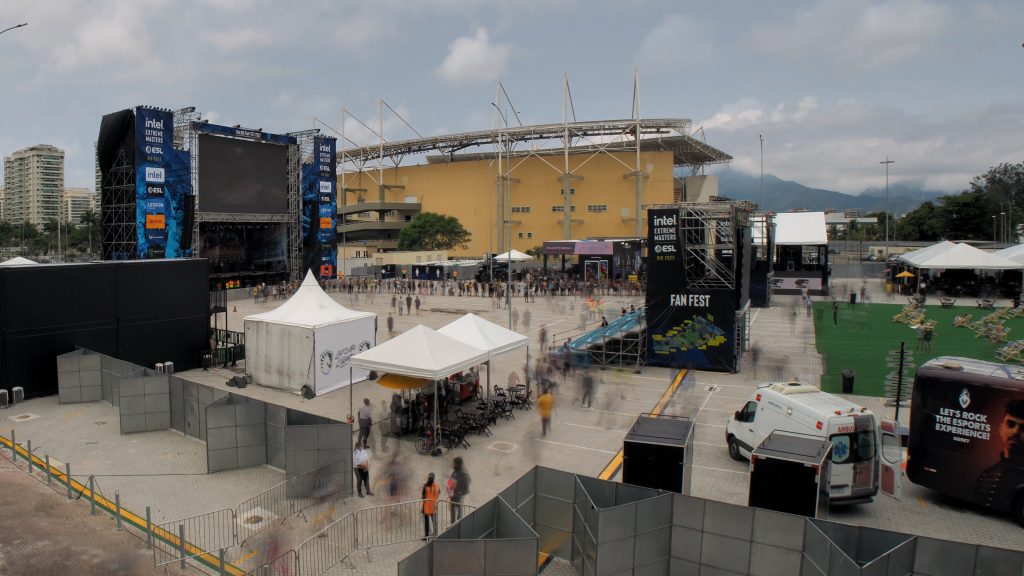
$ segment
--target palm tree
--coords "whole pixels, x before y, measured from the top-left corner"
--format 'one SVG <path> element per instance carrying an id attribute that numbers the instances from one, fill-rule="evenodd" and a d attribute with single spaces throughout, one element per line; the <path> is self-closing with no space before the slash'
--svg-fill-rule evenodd
<path id="1" fill-rule="evenodd" d="M 90 208 L 83 213 L 80 220 L 82 224 L 86 226 L 88 234 L 89 254 L 93 254 L 92 245 L 93 233 L 98 230 L 100 222 L 100 216 L 98 212 Z"/>

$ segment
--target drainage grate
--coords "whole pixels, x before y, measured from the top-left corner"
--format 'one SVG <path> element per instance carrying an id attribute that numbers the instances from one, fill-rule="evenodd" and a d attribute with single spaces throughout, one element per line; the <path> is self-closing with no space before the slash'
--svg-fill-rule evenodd
<path id="1" fill-rule="evenodd" d="M 717 385 L 711 385 L 707 387 L 707 392 L 713 392 L 717 391 L 718 387 Z"/>
<path id="2" fill-rule="evenodd" d="M 516 450 L 517 445 L 509 442 L 497 441 L 488 446 L 488 450 L 489 449 L 505 453 L 510 453 Z"/>
<path id="3" fill-rule="evenodd" d="M 32 420 L 40 417 L 36 414 L 28 413 L 17 415 L 10 419 L 17 422 L 22 422 Z"/>
<path id="4" fill-rule="evenodd" d="M 255 507 L 241 514 L 237 518 L 237 523 L 241 526 L 248 530 L 254 531 L 258 531 L 272 523 L 279 517 L 261 507 Z"/>

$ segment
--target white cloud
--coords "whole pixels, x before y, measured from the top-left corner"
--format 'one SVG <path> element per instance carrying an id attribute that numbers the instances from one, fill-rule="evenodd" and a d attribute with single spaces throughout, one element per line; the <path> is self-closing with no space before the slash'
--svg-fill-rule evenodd
<path id="1" fill-rule="evenodd" d="M 263 47 L 276 45 L 277 38 L 273 32 L 247 28 L 234 29 L 214 30 L 203 33 L 204 41 L 222 50 L 238 52 Z"/>
<path id="2" fill-rule="evenodd" d="M 473 37 L 459 37 L 449 45 L 448 55 L 437 69 L 438 75 L 447 81 L 457 84 L 462 84 L 479 81 L 492 81 L 500 77 L 504 71 L 511 52 L 511 46 L 507 44 L 492 44 L 486 28 L 480 26 Z"/>
<path id="3" fill-rule="evenodd" d="M 955 191 L 965 188 L 972 177 L 1001 162 L 1021 162 L 1016 134 L 1024 129 L 1024 104 L 991 105 L 980 110 L 943 115 L 865 104 L 851 97 L 822 104 L 808 96 L 795 106 L 785 102 L 772 106 L 749 99 L 742 99 L 725 106 L 703 122 L 709 143 L 733 155 L 732 168 L 756 175 L 760 168 L 760 133 L 765 139 L 764 150 L 765 172 L 789 180 L 848 193 L 858 193 L 868 188 L 880 186 L 885 172 L 877 163 L 886 156 L 896 161 L 890 168 L 890 182 L 919 181 L 932 189 Z M 962 130 L 960 126 L 971 126 L 972 130 Z"/>
<path id="4" fill-rule="evenodd" d="M 108 66 L 122 64 L 138 65 L 138 72 L 145 74 L 146 68 L 153 69 L 159 65 L 159 61 L 154 53 L 150 34 L 140 32 L 148 29 L 147 20 L 159 6 L 153 2 L 124 2 L 112 4 L 107 10 L 88 10 L 85 6 L 76 7 L 80 20 L 69 25 L 69 35 L 51 38 L 50 64 L 53 69 L 60 73 L 67 73 L 82 67 L 101 65 Z"/>
<path id="5" fill-rule="evenodd" d="M 799 60 L 812 59 L 824 55 L 832 61 L 863 69 L 870 69 L 897 64 L 913 58 L 941 39 L 952 21 L 948 8 L 925 0 L 894 0 L 878 4 L 868 0 L 820 1 L 797 13 L 789 22 L 754 24 L 751 34 L 751 42 L 755 48 L 773 53 L 780 53 Z"/>
<path id="6" fill-rule="evenodd" d="M 637 55 L 637 65 L 644 71 L 649 70 L 657 72 L 676 71 L 683 67 L 689 67 L 707 65 L 715 55 L 714 43 L 709 30 L 710 26 L 705 20 L 686 15 L 674 14 L 662 18 L 659 24 L 645 36 L 641 42 Z"/>

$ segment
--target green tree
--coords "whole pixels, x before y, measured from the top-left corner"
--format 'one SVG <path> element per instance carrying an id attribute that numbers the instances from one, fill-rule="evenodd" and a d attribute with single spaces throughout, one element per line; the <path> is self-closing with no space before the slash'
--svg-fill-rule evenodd
<path id="1" fill-rule="evenodd" d="M 991 215 L 993 214 L 992 203 L 985 192 L 979 189 L 975 189 L 944 197 L 940 200 L 941 205 L 937 212 L 942 237 L 951 240 L 974 240 L 991 239 Z M 994 212 L 998 214 L 998 202 Z"/>
<path id="2" fill-rule="evenodd" d="M 456 218 L 435 213 L 423 212 L 413 219 L 409 225 L 402 229 L 399 236 L 398 249 L 411 251 L 424 250 L 450 250 L 457 247 L 465 249 L 468 245 L 471 235 Z"/>
<path id="3" fill-rule="evenodd" d="M 942 237 L 943 231 L 939 214 L 937 207 L 931 201 L 925 202 L 896 222 L 898 239 L 911 241 L 937 241 Z"/>

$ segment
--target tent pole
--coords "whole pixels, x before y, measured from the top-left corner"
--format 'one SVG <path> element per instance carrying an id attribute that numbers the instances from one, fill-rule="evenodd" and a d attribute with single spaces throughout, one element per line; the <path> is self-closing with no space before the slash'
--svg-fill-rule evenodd
<path id="1" fill-rule="evenodd" d="M 524 371 L 524 378 L 526 381 L 526 397 L 529 398 L 531 389 L 530 383 L 530 379 L 529 375 L 530 367 L 529 344 L 526 347 L 526 363 Z"/>
<path id="2" fill-rule="evenodd" d="M 434 399 L 435 425 L 433 430 L 435 447 L 440 447 L 441 437 L 440 439 L 439 420 L 439 397 L 438 380 L 434 379 Z"/>
<path id="3" fill-rule="evenodd" d="M 487 381 L 485 389 L 485 398 L 489 400 L 489 392 L 491 385 L 491 361 L 489 358 L 486 363 L 487 365 L 487 372 L 486 370 Z"/>
<path id="4" fill-rule="evenodd" d="M 353 417 L 354 417 L 353 406 L 353 389 L 354 385 L 353 380 L 353 368 L 350 364 L 350 377 L 349 388 L 350 392 L 349 397 L 350 403 L 350 407 L 347 419 L 350 425 L 354 422 Z"/>

